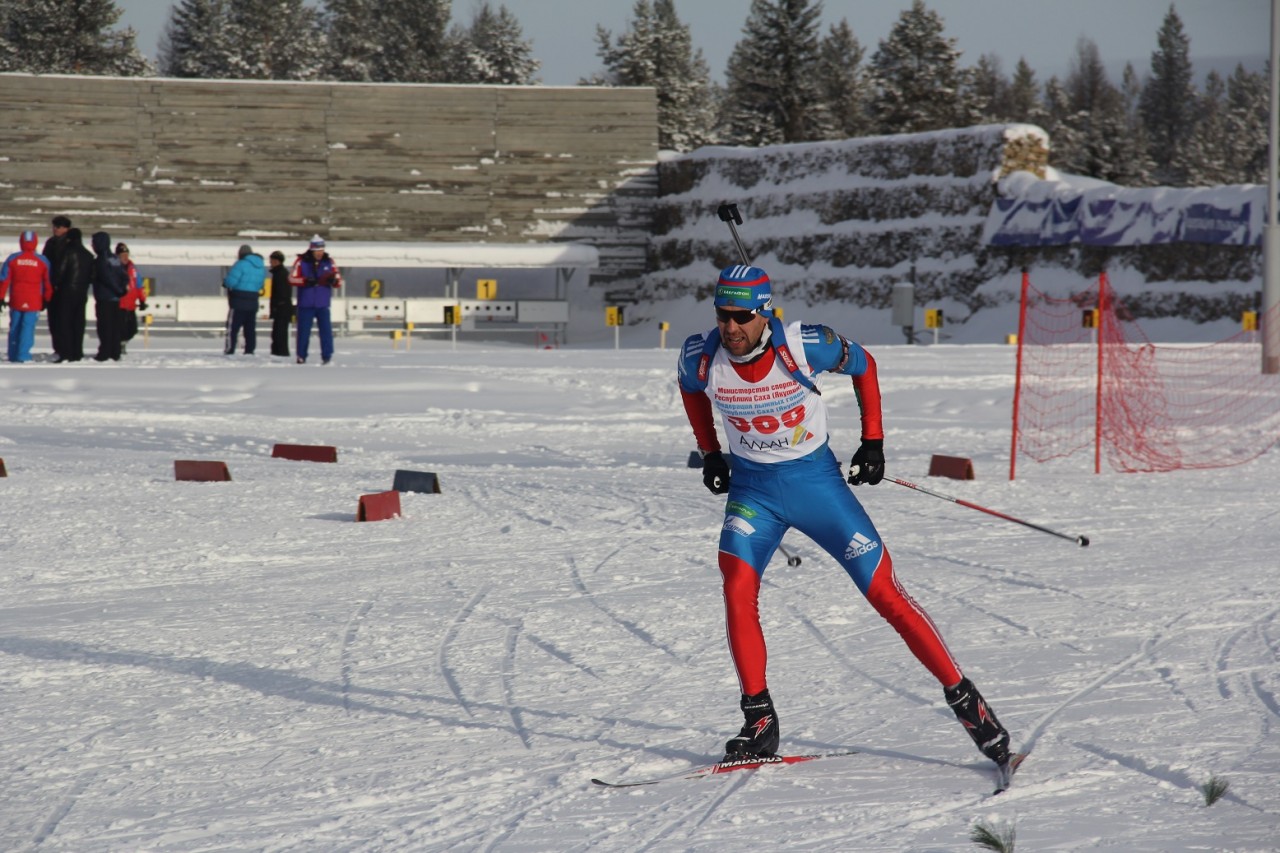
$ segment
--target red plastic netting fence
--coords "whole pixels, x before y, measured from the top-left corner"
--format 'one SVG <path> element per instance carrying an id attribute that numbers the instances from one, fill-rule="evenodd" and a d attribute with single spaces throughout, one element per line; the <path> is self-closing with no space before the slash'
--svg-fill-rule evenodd
<path id="1" fill-rule="evenodd" d="M 1103 458 L 1118 472 L 1150 472 L 1223 467 L 1244 463 L 1262 454 L 1280 438 L 1280 375 L 1261 373 L 1262 349 L 1258 331 L 1245 331 L 1206 346 L 1154 345 L 1114 294 L 1104 273 L 1094 287 L 1062 298 L 1036 291 L 1024 273 L 1019 329 L 1010 478 L 1014 478 L 1018 454 L 1042 462 L 1092 452 L 1095 471 L 1100 471 Z M 1280 305 L 1258 324 L 1270 334 L 1280 334 Z"/>

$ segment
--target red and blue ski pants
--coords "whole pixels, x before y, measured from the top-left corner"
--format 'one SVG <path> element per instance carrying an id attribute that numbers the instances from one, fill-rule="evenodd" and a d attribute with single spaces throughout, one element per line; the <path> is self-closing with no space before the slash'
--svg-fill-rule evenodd
<path id="1" fill-rule="evenodd" d="M 719 565 L 723 578 L 728 640 L 743 694 L 754 695 L 765 689 L 767 652 L 759 617 L 759 593 L 762 575 L 788 528 L 802 532 L 839 562 L 877 612 L 898 632 L 914 655 L 945 687 L 958 683 L 963 676 L 937 628 L 922 607 L 906 593 L 895 577 L 890 557 L 869 517 L 843 479 L 838 463 L 827 445 L 803 458 L 770 464 L 754 463 L 735 456 L 719 548 Z"/>

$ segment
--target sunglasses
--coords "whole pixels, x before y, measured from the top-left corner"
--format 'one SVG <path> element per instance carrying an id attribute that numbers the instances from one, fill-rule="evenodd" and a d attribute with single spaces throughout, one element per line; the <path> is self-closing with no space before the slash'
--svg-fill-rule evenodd
<path id="1" fill-rule="evenodd" d="M 744 326 L 748 324 L 758 315 L 754 312 L 745 310 L 729 310 L 717 307 L 716 309 L 716 317 L 719 322 L 727 323 L 731 321 L 740 326 Z"/>

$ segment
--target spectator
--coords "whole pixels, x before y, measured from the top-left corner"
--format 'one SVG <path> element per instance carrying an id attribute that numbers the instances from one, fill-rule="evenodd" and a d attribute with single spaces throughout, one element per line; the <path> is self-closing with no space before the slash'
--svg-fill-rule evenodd
<path id="1" fill-rule="evenodd" d="M 54 271 L 53 279 L 55 283 L 54 300 L 56 311 L 52 318 L 55 355 L 54 361 L 80 361 L 84 358 L 83 346 L 86 324 L 87 301 L 93 275 L 94 255 L 83 246 L 81 231 L 73 227 L 68 230 L 66 247 Z"/>
<path id="2" fill-rule="evenodd" d="M 92 286 L 95 302 L 95 314 L 99 349 L 93 360 L 101 362 L 108 360 L 119 361 L 121 356 L 120 301 L 128 291 L 128 276 L 123 266 L 111 249 L 110 237 L 107 232 L 99 231 L 92 236 L 91 243 L 96 257 L 92 267 Z"/>
<path id="3" fill-rule="evenodd" d="M 264 284 L 265 272 L 262 256 L 254 253 L 248 244 L 240 246 L 236 263 L 232 266 L 223 283 L 228 292 L 229 311 L 224 350 L 225 355 L 233 355 L 241 327 L 244 331 L 244 355 L 253 355 L 256 348 L 256 319 L 259 308 L 259 294 Z"/>
<path id="4" fill-rule="evenodd" d="M 289 281 L 289 269 L 284 265 L 285 257 L 281 251 L 272 251 L 269 257 L 271 282 L 269 309 L 272 321 L 271 356 L 290 356 L 289 341 L 289 330 L 293 315 L 292 291 Z"/>
<path id="5" fill-rule="evenodd" d="M 11 310 L 8 340 L 8 361 L 13 362 L 29 362 L 39 315 L 53 295 L 48 263 L 44 256 L 36 252 L 39 237 L 33 230 L 22 231 L 19 239 L 20 251 L 9 256 L 0 267 L 0 309 L 4 307 L 7 294 Z"/>
<path id="6" fill-rule="evenodd" d="M 300 288 L 297 304 L 298 325 L 296 350 L 297 354 L 296 363 L 301 364 L 306 362 L 312 323 L 317 325 L 320 339 L 322 363 L 326 365 L 330 363 L 334 349 L 330 311 L 332 291 L 342 286 L 341 274 L 336 264 L 325 250 L 325 241 L 317 234 L 311 239 L 308 252 L 298 255 L 290 275 L 290 285 Z"/>
<path id="7" fill-rule="evenodd" d="M 63 259 L 70 246 L 68 234 L 71 228 L 71 220 L 64 215 L 57 215 L 51 219 L 52 235 L 45 242 L 42 253 L 48 262 L 51 280 L 54 290 L 54 298 L 48 302 L 46 320 L 52 343 L 54 354 L 52 361 L 55 363 L 66 360 L 66 356 L 58 350 L 59 338 L 57 330 L 59 325 L 58 312 L 60 301 L 57 295 L 62 284 L 60 277 Z"/>
<path id="8" fill-rule="evenodd" d="M 121 354 L 126 353 L 126 343 L 135 337 L 138 329 L 137 309 L 146 310 L 146 295 L 138 283 L 138 271 L 130 256 L 130 251 L 127 245 L 122 242 L 117 244 L 115 253 L 125 270 L 128 278 L 128 291 L 120 301 L 121 317 Z"/>

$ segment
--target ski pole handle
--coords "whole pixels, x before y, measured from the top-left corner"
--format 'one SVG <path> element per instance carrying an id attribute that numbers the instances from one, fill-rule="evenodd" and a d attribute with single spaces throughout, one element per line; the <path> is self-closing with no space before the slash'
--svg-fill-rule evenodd
<path id="1" fill-rule="evenodd" d="M 1088 537 L 1083 535 L 1075 536 L 1067 534 L 1011 516 L 975 503 L 937 492 L 908 481 L 892 477 L 884 478 L 900 485 L 962 506 L 980 511 L 1002 519 L 1016 523 L 1069 541 L 1073 541 L 1081 547 L 1087 547 L 1090 543 Z"/>

